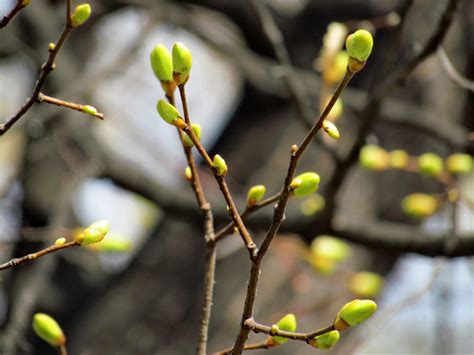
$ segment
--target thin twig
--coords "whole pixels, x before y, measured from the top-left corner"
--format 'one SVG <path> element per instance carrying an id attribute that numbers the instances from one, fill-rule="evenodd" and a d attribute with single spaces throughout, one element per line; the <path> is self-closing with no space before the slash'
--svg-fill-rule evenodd
<path id="1" fill-rule="evenodd" d="M 8 25 L 9 22 L 23 9 L 28 5 L 26 4 L 25 4 L 23 0 L 17 0 L 17 4 L 15 6 L 8 14 L 4 16 L 0 22 L 0 29 Z"/>
<path id="2" fill-rule="evenodd" d="M 75 110 L 80 112 L 85 113 L 83 110 L 85 105 L 70 102 L 66 101 L 53 97 L 48 96 L 40 92 L 37 101 L 41 103 L 46 103 Z M 102 120 L 104 119 L 104 114 L 102 113 L 97 112 L 95 113 L 86 113 L 88 114 L 98 118 Z"/>
<path id="3" fill-rule="evenodd" d="M 26 102 L 19 110 L 19 111 L 9 118 L 4 123 L 0 125 L 0 137 L 4 134 L 32 107 L 37 100 L 43 86 L 50 72 L 53 71 L 55 58 L 62 47 L 67 37 L 73 29 L 70 23 L 70 15 L 69 12 L 66 16 L 66 21 L 67 23 L 59 38 L 52 49 L 50 49 L 49 56 L 46 62 L 42 66 L 41 71 L 37 79 L 31 95 L 26 101 Z M 66 0 L 66 7 L 70 9 L 70 0 Z"/>
<path id="4" fill-rule="evenodd" d="M 251 257 L 255 257 L 257 252 L 257 247 L 245 226 L 236 207 L 231 195 L 224 177 L 219 175 L 214 167 L 213 161 L 212 161 L 207 152 L 195 135 L 190 123 L 190 119 L 187 106 L 187 103 L 184 85 L 179 85 L 179 90 L 183 107 L 183 111 L 187 125 L 187 127 L 183 129 L 186 132 L 193 142 L 196 148 L 212 171 L 229 209 L 229 214 L 233 222 L 237 228 L 242 238 Z"/>
<path id="5" fill-rule="evenodd" d="M 248 344 L 247 343 L 244 347 L 243 351 L 255 350 L 264 349 L 268 349 L 273 347 L 276 345 L 271 344 L 266 340 L 258 343 Z M 224 350 L 214 353 L 214 355 L 227 355 L 231 354 L 233 348 L 229 348 Z"/>
<path id="6" fill-rule="evenodd" d="M 18 258 L 11 259 L 11 260 L 0 265 L 0 271 L 4 270 L 24 264 L 28 262 L 33 261 L 40 257 L 41 257 L 50 253 L 56 252 L 63 249 L 76 246 L 80 246 L 80 244 L 75 241 L 71 241 L 61 245 L 53 245 L 34 253 L 29 254 L 25 256 Z"/>
<path id="7" fill-rule="evenodd" d="M 65 345 L 60 345 L 58 348 L 58 354 L 61 355 L 66 355 L 68 354 L 67 349 Z"/>
<path id="8" fill-rule="evenodd" d="M 474 93 L 474 81 L 468 79 L 461 75 L 455 68 L 446 53 L 441 44 L 437 49 L 437 56 L 446 72 L 449 77 L 462 88 L 470 91 Z"/>
<path id="9" fill-rule="evenodd" d="M 234 344 L 232 354 L 240 354 L 246 342 L 250 329 L 244 325 L 246 320 L 252 318 L 254 305 L 260 273 L 261 262 L 280 226 L 283 221 L 285 208 L 291 193 L 290 185 L 294 177 L 299 160 L 303 153 L 317 133 L 321 128 L 324 121 L 344 89 L 352 78 L 354 74 L 346 69 L 346 74 L 337 87 L 334 93 L 318 119 L 312 128 L 296 150 L 292 149 L 290 162 L 278 203 L 274 211 L 272 223 L 258 252 L 257 258 L 253 259 L 250 274 L 247 291 L 241 322 L 241 327 Z"/>

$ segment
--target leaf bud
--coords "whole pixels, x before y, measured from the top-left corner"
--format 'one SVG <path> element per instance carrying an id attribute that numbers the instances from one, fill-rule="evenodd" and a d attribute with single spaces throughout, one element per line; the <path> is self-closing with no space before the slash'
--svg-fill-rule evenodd
<path id="1" fill-rule="evenodd" d="M 198 124 L 193 123 L 191 127 L 197 139 L 200 141 L 201 135 L 201 126 Z M 192 140 L 186 132 L 183 137 L 183 144 L 187 147 L 193 147 L 194 145 L 193 141 Z"/>
<path id="2" fill-rule="evenodd" d="M 360 62 L 365 62 L 371 54 L 373 46 L 373 39 L 371 33 L 366 30 L 360 29 L 349 35 L 346 40 L 346 48 L 349 56 L 356 59 Z"/>
<path id="3" fill-rule="evenodd" d="M 84 229 L 82 233 L 78 234 L 75 239 L 76 242 L 81 245 L 84 246 L 102 241 L 108 232 L 110 225 L 108 221 L 104 220 L 100 220 L 90 225 Z"/>
<path id="4" fill-rule="evenodd" d="M 225 160 L 219 155 L 217 153 L 214 157 L 213 162 L 214 167 L 216 170 L 218 176 L 224 176 L 227 174 L 227 170 L 228 170 Z"/>
<path id="5" fill-rule="evenodd" d="M 84 3 L 77 6 L 71 16 L 71 23 L 72 27 L 77 27 L 81 25 L 87 21 L 91 14 L 91 7 L 88 3 Z"/>
<path id="6" fill-rule="evenodd" d="M 300 198 L 309 196 L 317 190 L 319 186 L 320 178 L 318 174 L 313 172 L 307 172 L 302 174 L 301 174 L 294 178 L 290 185 L 293 190 L 293 195 Z"/>
<path id="7" fill-rule="evenodd" d="M 262 199 L 266 192 L 266 187 L 263 185 L 255 185 L 249 189 L 247 196 L 247 204 L 248 206 L 252 206 L 259 202 Z"/>
<path id="8" fill-rule="evenodd" d="M 339 331 L 345 330 L 347 328 L 361 323 L 370 317 L 376 311 L 377 307 L 376 303 L 371 300 L 362 300 L 356 299 L 344 305 L 338 313 L 335 320 L 334 325 L 335 329 Z"/>
<path id="9" fill-rule="evenodd" d="M 279 330 L 280 330 L 291 332 L 295 332 L 297 328 L 297 322 L 296 318 L 294 314 L 288 314 L 281 318 L 276 325 Z M 273 342 L 279 345 L 286 343 L 289 339 L 287 338 L 282 337 L 278 336 L 273 336 L 272 338 Z"/>
<path id="10" fill-rule="evenodd" d="M 442 158 L 435 154 L 431 153 L 425 153 L 418 158 L 418 163 L 420 171 L 424 174 L 431 176 L 439 176 L 443 171 L 443 162 Z"/>
<path id="11" fill-rule="evenodd" d="M 466 154 L 457 153 L 450 156 L 446 159 L 446 167 L 449 172 L 453 174 L 465 174 L 471 172 L 473 169 L 473 159 L 470 155 Z"/>
<path id="12" fill-rule="evenodd" d="M 438 206 L 438 201 L 432 196 L 426 194 L 420 193 L 415 193 L 405 197 L 402 201 L 402 208 L 405 213 L 412 217 L 417 218 L 425 218 L 430 216 L 437 210 Z"/>
<path id="13" fill-rule="evenodd" d="M 311 345 L 316 348 L 322 349 L 323 350 L 327 350 L 331 348 L 338 342 L 340 338 L 340 333 L 336 330 L 334 330 L 318 336 L 317 336 L 309 341 L 310 345 Z"/>
<path id="14" fill-rule="evenodd" d="M 173 72 L 173 76 L 174 80 L 177 85 L 182 85 L 187 82 L 192 65 L 192 56 L 189 50 L 182 42 L 177 42 L 173 45 L 172 52 Z"/>
<path id="15" fill-rule="evenodd" d="M 36 335 L 54 347 L 57 347 L 65 344 L 66 338 L 61 328 L 57 322 L 50 316 L 46 314 L 42 313 L 36 313 L 33 317 L 32 325 Z"/>
<path id="16" fill-rule="evenodd" d="M 334 139 L 338 139 L 341 137 L 337 128 L 331 121 L 325 120 L 323 122 L 323 128 L 330 137 Z"/>

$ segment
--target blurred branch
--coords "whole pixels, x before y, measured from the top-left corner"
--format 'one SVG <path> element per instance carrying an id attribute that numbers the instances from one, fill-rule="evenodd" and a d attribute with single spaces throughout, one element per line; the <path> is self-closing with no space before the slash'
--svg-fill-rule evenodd
<path id="1" fill-rule="evenodd" d="M 454 67 L 452 63 L 446 53 L 443 47 L 440 45 L 437 50 L 437 56 L 446 72 L 449 77 L 462 88 L 470 91 L 474 93 L 474 81 L 468 79 L 461 75 Z"/>
<path id="2" fill-rule="evenodd" d="M 8 25 L 8 24 L 13 18 L 16 15 L 29 4 L 30 0 L 17 0 L 17 2 L 13 9 L 6 15 L 4 16 L 0 22 L 0 29 Z"/>

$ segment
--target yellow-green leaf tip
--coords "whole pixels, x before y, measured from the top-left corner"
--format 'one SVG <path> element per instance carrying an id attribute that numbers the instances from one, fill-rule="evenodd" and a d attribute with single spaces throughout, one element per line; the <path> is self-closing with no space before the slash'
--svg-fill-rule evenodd
<path id="1" fill-rule="evenodd" d="M 276 325 L 280 331 L 281 330 L 291 332 L 295 332 L 297 328 L 297 322 L 296 318 L 294 314 L 288 314 L 281 318 Z M 272 338 L 275 344 L 282 344 L 287 343 L 288 339 L 283 337 L 277 336 L 273 336 Z"/>
<path id="2" fill-rule="evenodd" d="M 425 153 L 418 158 L 418 162 L 420 171 L 421 172 L 427 175 L 434 176 L 439 176 L 443 171 L 443 162 L 442 158 L 435 154 L 431 153 Z"/>
<path id="3" fill-rule="evenodd" d="M 377 274 L 370 272 L 359 272 L 352 276 L 350 281 L 349 288 L 356 296 L 361 297 L 372 298 L 378 295 L 381 291 L 383 287 L 384 281 L 382 277 Z"/>
<path id="4" fill-rule="evenodd" d="M 346 48 L 348 53 L 350 57 L 354 58 L 361 62 L 365 62 L 371 54 L 373 46 L 373 39 L 371 33 L 365 30 L 361 29 L 348 36 L 346 40 Z"/>
<path id="5" fill-rule="evenodd" d="M 176 42 L 173 46 L 172 51 L 172 58 L 174 75 L 174 79 L 177 85 L 182 85 L 187 81 L 192 65 L 192 56 L 190 51 L 184 44 L 180 42 Z"/>
<path id="6" fill-rule="evenodd" d="M 179 112 L 175 107 L 164 100 L 160 99 L 157 104 L 157 111 L 161 118 L 166 122 L 172 125 L 175 125 L 177 120 L 181 118 L 181 116 Z"/>
<path id="7" fill-rule="evenodd" d="M 61 328 L 57 322 L 50 316 L 46 314 L 42 313 L 36 313 L 33 317 L 32 325 L 36 335 L 54 347 L 57 347 L 65 344 L 66 340 L 65 336 Z"/>
<path id="8" fill-rule="evenodd" d="M 344 305 L 339 312 L 336 318 L 335 327 L 338 330 L 345 330 L 345 325 L 341 321 L 345 322 L 347 326 L 353 326 L 357 325 L 361 323 L 370 317 L 376 311 L 377 307 L 376 303 L 371 300 L 362 300 L 356 299 Z"/>
<path id="9" fill-rule="evenodd" d="M 450 156 L 446 159 L 446 167 L 449 172 L 453 174 L 463 174 L 470 173 L 473 169 L 473 159 L 470 155 L 458 153 L 459 154 L 454 154 Z"/>
<path id="10" fill-rule="evenodd" d="M 323 128 L 330 137 L 334 139 L 338 139 L 340 138 L 340 134 L 336 126 L 331 122 L 327 120 L 326 120 L 324 121 L 323 122 Z"/>
<path id="11" fill-rule="evenodd" d="M 290 186 L 294 189 L 293 194 L 294 196 L 300 198 L 309 196 L 317 190 L 320 182 L 320 178 L 318 174 L 314 172 L 308 172 L 301 174 L 294 178 Z"/>
<path id="12" fill-rule="evenodd" d="M 90 115 L 95 116 L 97 113 L 98 112 L 96 108 L 92 106 L 88 105 L 84 105 L 82 108 L 82 112 Z"/>
<path id="13" fill-rule="evenodd" d="M 192 171 L 190 167 L 188 165 L 185 169 L 185 171 L 184 175 L 186 180 L 190 182 L 193 180 Z"/>
<path id="14" fill-rule="evenodd" d="M 73 27 L 77 27 L 81 25 L 87 21 L 91 14 L 91 7 L 88 3 L 84 3 L 77 6 L 71 16 L 71 24 Z"/>
<path id="15" fill-rule="evenodd" d="M 252 206 L 259 202 L 262 199 L 266 192 L 266 187 L 263 185 L 255 185 L 249 189 L 247 196 L 247 205 Z"/>
<path id="16" fill-rule="evenodd" d="M 173 65 L 171 55 L 167 48 L 160 44 L 155 46 L 152 50 L 150 54 L 150 61 L 152 69 L 156 77 L 160 81 L 168 82 L 173 80 Z"/>
<path id="17" fill-rule="evenodd" d="M 340 338 L 340 334 L 338 330 L 334 330 L 315 337 L 311 343 L 314 346 L 318 348 L 323 350 L 327 350 L 331 348 L 338 342 Z"/>
<path id="18" fill-rule="evenodd" d="M 214 168 L 216 169 L 217 175 L 221 176 L 225 176 L 227 174 L 227 170 L 228 170 L 225 160 L 219 155 L 217 153 L 214 157 L 213 162 Z"/>
<path id="19" fill-rule="evenodd" d="M 194 124 L 193 122 L 192 127 L 192 129 L 197 139 L 200 140 L 201 136 L 201 126 L 198 124 Z M 183 144 L 187 147 L 191 147 L 195 145 L 187 133 L 183 136 Z"/>
<path id="20" fill-rule="evenodd" d="M 402 208 L 405 213 L 414 218 L 425 218 L 430 216 L 437 210 L 438 206 L 438 201 L 432 196 L 425 194 L 420 193 L 416 193 L 406 196 L 402 201 Z"/>
<path id="21" fill-rule="evenodd" d="M 107 220 L 100 220 L 90 225 L 81 233 L 74 240 L 81 245 L 84 246 L 88 245 L 102 241 L 108 232 L 110 225 Z"/>

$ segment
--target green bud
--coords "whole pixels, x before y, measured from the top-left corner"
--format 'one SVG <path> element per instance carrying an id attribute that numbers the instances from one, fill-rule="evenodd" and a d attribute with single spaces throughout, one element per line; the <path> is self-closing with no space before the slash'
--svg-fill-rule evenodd
<path id="1" fill-rule="evenodd" d="M 51 42 L 50 44 L 49 42 L 48 49 L 50 52 L 54 50 L 55 50 L 56 46 L 55 43 Z"/>
<path id="2" fill-rule="evenodd" d="M 184 44 L 180 42 L 176 42 L 173 46 L 172 51 L 172 56 L 174 76 L 174 80 L 177 85 L 182 85 L 188 80 L 190 71 L 192 66 L 192 56 L 189 50 Z"/>
<path id="3" fill-rule="evenodd" d="M 61 328 L 57 322 L 50 316 L 46 314 L 42 313 L 36 313 L 33 317 L 32 325 L 36 335 L 54 347 L 57 347 L 65 344 L 66 340 L 65 336 Z"/>
<path id="4" fill-rule="evenodd" d="M 71 16 L 71 24 L 73 27 L 77 27 L 81 25 L 87 21 L 91 14 L 91 6 L 87 3 L 82 4 L 78 5 Z"/>
<path id="5" fill-rule="evenodd" d="M 371 300 L 360 300 L 356 299 L 344 305 L 338 313 L 336 319 L 334 323 L 336 330 L 341 331 L 349 327 L 354 326 L 361 323 L 370 317 L 376 311 L 377 307 L 376 303 Z"/>
<path id="6" fill-rule="evenodd" d="M 178 122 L 182 120 L 181 116 L 179 112 L 175 107 L 164 100 L 160 99 L 157 104 L 157 110 L 162 119 L 168 123 L 172 125 L 178 125 Z"/>
<path id="7" fill-rule="evenodd" d="M 400 169 L 406 168 L 409 162 L 409 157 L 408 153 L 402 150 L 396 150 L 389 153 L 389 163 L 391 168 Z"/>
<path id="8" fill-rule="evenodd" d="M 316 194 L 309 197 L 303 201 L 300 205 L 300 209 L 304 216 L 311 216 L 323 210 L 325 206 L 325 198 L 318 194 Z"/>
<path id="9" fill-rule="evenodd" d="M 192 129 L 197 139 L 200 140 L 201 136 L 201 126 L 198 124 L 194 124 L 193 122 L 192 127 Z M 194 144 L 190 137 L 189 137 L 187 133 L 183 136 L 183 143 L 186 147 L 190 147 L 194 146 Z"/>
<path id="10" fill-rule="evenodd" d="M 418 158 L 418 162 L 420 171 L 421 172 L 427 175 L 434 176 L 439 176 L 443 171 L 443 160 L 438 155 L 431 153 L 425 153 Z"/>
<path id="11" fill-rule="evenodd" d="M 339 132 L 336 126 L 331 122 L 327 120 L 326 120 L 324 121 L 323 122 L 323 128 L 328 134 L 331 138 L 335 139 L 339 139 L 340 137 L 340 136 Z"/>
<path id="12" fill-rule="evenodd" d="M 193 180 L 192 172 L 190 167 L 188 165 L 185 169 L 185 179 L 190 182 L 194 181 Z"/>
<path id="13" fill-rule="evenodd" d="M 213 162 L 215 170 L 216 169 L 218 177 L 219 176 L 224 176 L 228 173 L 227 172 L 228 169 L 225 161 L 220 155 L 216 154 L 214 157 Z"/>
<path id="14" fill-rule="evenodd" d="M 294 314 L 287 314 L 287 315 L 280 319 L 278 323 L 276 324 L 279 330 L 281 330 L 291 332 L 295 332 L 297 328 L 297 322 L 296 318 Z M 273 336 L 272 338 L 273 342 L 279 345 L 285 343 L 290 339 L 282 337 L 278 336 Z"/>
<path id="15" fill-rule="evenodd" d="M 389 159 L 387 152 L 383 149 L 375 145 L 366 145 L 361 149 L 359 157 L 359 161 L 360 165 L 367 169 L 372 170 L 380 171 L 384 170 L 388 167 Z"/>
<path id="16" fill-rule="evenodd" d="M 448 171 L 453 174 L 463 174 L 470 173 L 473 169 L 473 159 L 470 155 L 458 153 L 459 154 L 454 154 L 450 156 L 446 159 L 446 166 Z"/>
<path id="17" fill-rule="evenodd" d="M 339 239 L 326 235 L 322 235 L 315 238 L 312 242 L 310 247 L 312 256 L 315 258 L 323 258 L 329 260 L 338 262 L 342 261 L 346 259 L 350 256 L 351 252 L 349 245 L 345 242 Z"/>
<path id="18" fill-rule="evenodd" d="M 402 201 L 402 208 L 405 213 L 412 217 L 417 218 L 425 218 L 430 216 L 437 210 L 438 206 L 438 201 L 433 197 L 429 195 L 420 193 L 417 193 L 406 196 Z"/>
<path id="19" fill-rule="evenodd" d="M 318 336 L 317 336 L 311 340 L 310 339 L 310 344 L 314 347 L 324 350 L 330 349 L 331 348 L 338 342 L 340 338 L 340 333 L 336 330 L 334 330 Z"/>
<path id="20" fill-rule="evenodd" d="M 358 272 L 352 277 L 350 281 L 349 288 L 356 296 L 361 297 L 373 298 L 379 294 L 383 287 L 384 281 L 382 277 L 377 274 L 370 272 Z"/>
<path id="21" fill-rule="evenodd" d="M 160 44 L 155 46 L 152 50 L 150 54 L 150 61 L 152 69 L 155 75 L 159 81 L 164 82 L 168 82 L 173 81 L 173 65 L 171 55 L 166 47 Z"/>
<path id="22" fill-rule="evenodd" d="M 247 205 L 252 206 L 259 202 L 262 199 L 266 192 L 266 187 L 263 185 L 257 185 L 250 188 L 247 195 Z"/>
<path id="23" fill-rule="evenodd" d="M 360 29 L 362 30 L 358 30 L 347 37 L 346 42 L 346 48 L 348 53 L 350 57 L 354 58 L 361 62 L 365 62 L 371 54 L 373 46 L 373 39 L 371 34 L 368 31 Z"/>
<path id="24" fill-rule="evenodd" d="M 318 189 L 320 178 L 318 174 L 313 172 L 308 172 L 301 174 L 294 178 L 290 186 L 293 190 L 293 195 L 300 198 L 302 197 L 306 197 L 313 193 Z"/>
<path id="25" fill-rule="evenodd" d="M 94 116 L 98 113 L 96 112 L 98 112 L 96 108 L 92 106 L 88 105 L 84 105 L 81 110 L 83 111 L 81 112 Z"/>
<path id="26" fill-rule="evenodd" d="M 65 244 L 66 243 L 66 239 L 63 237 L 56 239 L 54 245 L 56 246 L 60 246 Z"/>
<path id="27" fill-rule="evenodd" d="M 102 241 L 108 232 L 110 226 L 109 222 L 105 220 L 101 220 L 94 223 L 89 226 L 81 233 L 76 236 L 75 241 L 81 245 L 84 246 Z"/>

